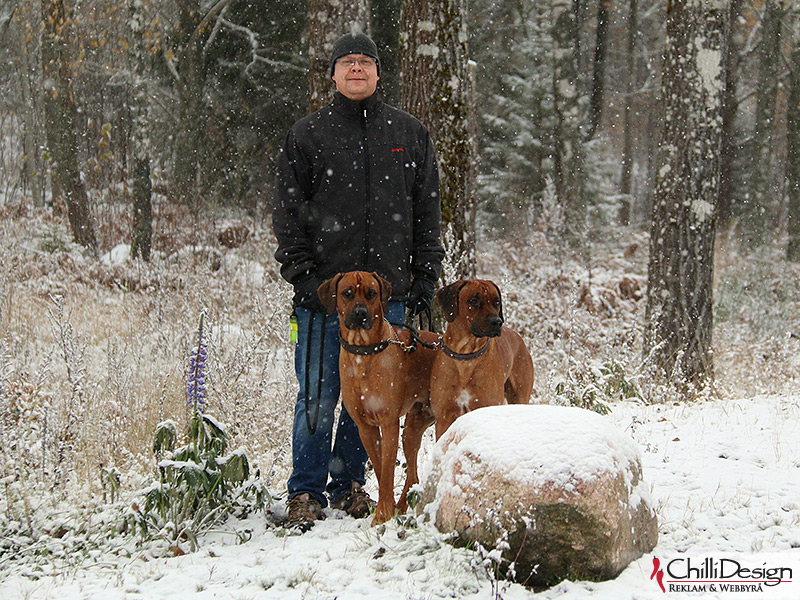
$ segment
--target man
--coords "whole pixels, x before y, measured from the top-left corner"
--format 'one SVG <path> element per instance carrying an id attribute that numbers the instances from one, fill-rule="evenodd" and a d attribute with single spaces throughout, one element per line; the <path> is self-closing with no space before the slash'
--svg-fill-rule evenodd
<path id="1" fill-rule="evenodd" d="M 305 532 L 324 515 L 323 509 L 328 503 L 356 518 L 366 517 L 374 503 L 363 490 L 366 456 L 356 426 L 343 407 L 333 442 L 334 411 L 339 400 L 338 343 L 338 316 L 326 316 L 317 296 L 318 285 L 340 272 L 359 270 L 376 272 L 392 284 L 393 295 L 389 304 L 389 321 L 405 321 L 406 301 L 413 317 L 429 307 L 445 253 L 439 241 L 441 221 L 438 172 L 433 144 L 425 127 L 409 114 L 384 104 L 376 90 L 381 71 L 376 44 L 363 33 L 345 34 L 334 43 L 331 59 L 331 77 L 337 89 L 331 104 L 292 125 L 279 159 L 273 220 L 278 246 L 275 256 L 280 263 L 282 276 L 293 286 L 298 333 L 294 366 L 300 387 L 294 415 L 293 440 L 293 471 L 288 483 L 288 525 Z"/>

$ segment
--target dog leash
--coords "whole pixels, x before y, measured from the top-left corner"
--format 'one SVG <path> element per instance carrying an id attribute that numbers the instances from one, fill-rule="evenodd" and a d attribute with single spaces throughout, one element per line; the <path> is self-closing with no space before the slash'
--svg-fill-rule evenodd
<path id="1" fill-rule="evenodd" d="M 442 336 L 440 334 L 437 343 L 430 343 L 426 342 L 420 338 L 418 330 L 412 325 L 401 323 L 396 323 L 390 322 L 391 327 L 392 326 L 409 330 L 411 336 L 412 342 L 411 346 L 415 349 L 417 344 L 432 350 L 438 350 L 441 345 Z"/>
<path id="2" fill-rule="evenodd" d="M 324 352 L 325 330 L 327 317 L 323 312 L 322 317 L 321 339 L 319 349 L 319 357 L 317 389 L 317 400 L 314 417 L 313 426 L 309 415 L 310 407 L 310 385 L 309 376 L 311 352 L 311 341 L 314 321 L 317 313 L 311 309 L 307 334 L 305 364 L 305 415 L 306 423 L 310 434 L 314 435 L 317 429 L 319 413 L 321 402 L 321 388 L 323 376 L 323 362 Z"/>

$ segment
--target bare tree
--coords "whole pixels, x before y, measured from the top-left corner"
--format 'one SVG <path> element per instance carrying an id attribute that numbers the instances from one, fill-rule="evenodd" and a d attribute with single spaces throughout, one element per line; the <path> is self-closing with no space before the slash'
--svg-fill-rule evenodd
<path id="1" fill-rule="evenodd" d="M 638 0 L 629 0 L 629 5 L 627 33 L 627 54 L 624 74 L 625 78 L 625 99 L 623 107 L 623 145 L 621 166 L 620 189 L 621 194 L 630 196 L 632 192 L 633 158 L 633 145 L 634 139 L 632 119 L 632 107 L 634 92 L 636 84 L 635 55 L 638 27 Z M 620 220 L 624 225 L 630 222 L 631 208 L 629 200 L 625 200 L 620 212 Z"/>
<path id="2" fill-rule="evenodd" d="M 736 190 L 735 171 L 734 167 L 738 150 L 737 146 L 735 122 L 739 107 L 737 98 L 740 60 L 739 49 L 735 36 L 736 26 L 742 11 L 743 0 L 731 0 L 724 62 L 726 81 L 723 97 L 722 114 L 722 137 L 720 163 L 720 191 L 718 201 L 718 225 L 721 232 L 727 229 L 731 221 L 731 211 L 734 204 L 734 197 Z"/>
<path id="3" fill-rule="evenodd" d="M 789 70 L 789 95 L 787 103 L 787 148 L 786 173 L 788 202 L 787 207 L 787 225 L 788 241 L 786 255 L 788 260 L 800 263 L 800 15 L 796 15 L 794 25 L 793 45 L 790 57 Z"/>
<path id="4" fill-rule="evenodd" d="M 457 278 L 473 276 L 475 270 L 473 206 L 473 185 L 476 151 L 472 139 L 469 112 L 470 80 L 468 65 L 465 0 L 405 0 L 402 5 L 400 56 L 402 106 L 421 120 L 428 128 L 436 144 L 441 180 L 441 200 L 445 248 L 447 252 L 446 275 Z"/>
<path id="5" fill-rule="evenodd" d="M 149 56 L 144 46 L 145 32 L 145 20 L 140 1 L 130 0 L 130 22 L 132 30 L 132 57 L 133 67 L 130 71 L 132 101 L 131 105 L 132 119 L 131 131 L 132 161 L 131 168 L 133 216 L 131 254 L 134 258 L 141 256 L 145 261 L 149 260 L 152 242 L 152 193 L 150 159 L 149 110 L 149 100 L 147 90 L 147 70 L 145 65 Z"/>
<path id="6" fill-rule="evenodd" d="M 47 143 L 52 160 L 52 189 L 54 202 L 65 201 L 69 221 L 75 241 L 94 253 L 98 249 L 86 190 L 80 174 L 78 156 L 78 142 L 76 130 L 77 113 L 72 84 L 72 59 L 70 32 L 74 20 L 64 0 L 41 0 L 42 30 L 42 72 L 45 90 L 45 124 Z"/>
<path id="7" fill-rule="evenodd" d="M 719 152 L 721 141 L 721 113 L 724 85 L 723 52 L 729 0 L 674 0 L 668 5 L 666 28 L 667 34 L 662 79 L 662 100 L 664 107 L 664 125 L 661 137 L 650 236 L 649 283 L 644 342 L 645 356 L 661 374 L 682 386 L 701 386 L 713 377 L 711 348 L 712 330 L 712 281 L 714 254 L 716 205 L 719 189 Z"/>
<path id="8" fill-rule="evenodd" d="M 174 58 L 170 63 L 175 81 L 179 106 L 179 111 L 172 169 L 171 194 L 173 199 L 190 207 L 195 214 L 200 210 L 200 201 L 198 192 L 199 166 L 202 162 L 203 140 L 203 132 L 207 116 L 204 100 L 204 88 L 208 67 L 204 54 L 205 35 L 209 30 L 209 21 L 201 12 L 201 0 L 177 0 L 178 17 L 175 32 L 177 46 Z"/>
<path id="9" fill-rule="evenodd" d="M 761 37 L 758 49 L 759 60 L 755 115 L 748 151 L 748 174 L 749 192 L 744 206 L 742 224 L 743 242 L 751 248 L 763 243 L 765 238 L 766 214 L 771 202 L 779 195 L 775 173 L 775 151 L 772 143 L 778 93 L 778 68 L 781 61 L 780 52 L 782 21 L 784 10 L 783 5 L 775 0 L 765 0 L 761 22 Z"/>
<path id="10" fill-rule="evenodd" d="M 329 62 L 334 42 L 338 37 L 355 29 L 369 33 L 369 9 L 367 0 L 360 0 L 350 3 L 344 3 L 337 0 L 307 0 L 308 20 L 308 58 L 309 62 L 308 79 L 308 95 L 309 113 L 329 104 L 332 87 Z"/>
<path id="11" fill-rule="evenodd" d="M 591 90 L 589 102 L 588 127 L 585 138 L 591 140 L 600 125 L 602 115 L 604 96 L 606 61 L 608 41 L 609 11 L 612 3 L 608 0 L 597 0 L 597 22 L 595 34 L 595 45 L 593 71 Z"/>

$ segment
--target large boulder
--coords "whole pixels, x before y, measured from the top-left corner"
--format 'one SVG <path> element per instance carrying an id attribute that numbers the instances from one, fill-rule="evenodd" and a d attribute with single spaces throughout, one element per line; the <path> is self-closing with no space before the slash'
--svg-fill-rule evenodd
<path id="1" fill-rule="evenodd" d="M 506 405 L 479 409 L 461 416 L 439 440 L 423 468 L 420 510 L 429 515 L 440 531 L 457 534 L 456 543 L 479 544 L 488 552 L 501 553 L 501 574 L 532 587 L 547 587 L 564 579 L 600 581 L 616 577 L 629 563 L 652 549 L 657 541 L 657 522 L 642 474 L 640 455 L 636 444 L 602 415 L 578 408 L 541 405 Z"/>

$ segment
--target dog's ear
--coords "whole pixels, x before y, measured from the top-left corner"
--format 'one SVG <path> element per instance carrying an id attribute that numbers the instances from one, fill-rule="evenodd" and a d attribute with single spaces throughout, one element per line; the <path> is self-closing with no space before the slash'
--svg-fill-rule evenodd
<path id="1" fill-rule="evenodd" d="M 325 309 L 328 315 L 332 315 L 336 313 L 337 307 L 337 290 L 338 284 L 342 277 L 341 272 L 335 276 L 322 283 L 317 290 L 317 294 L 321 303 Z"/>
<path id="2" fill-rule="evenodd" d="M 504 321 L 503 313 L 502 308 L 502 295 L 498 286 L 492 281 L 488 282 L 491 283 L 497 291 L 498 297 L 500 300 L 500 304 L 499 311 L 498 311 L 500 319 Z"/>
<path id="3" fill-rule="evenodd" d="M 392 291 L 392 287 L 390 283 L 379 275 L 374 272 L 372 274 L 375 278 L 379 285 L 381 302 L 384 315 L 388 315 L 388 303 L 391 296 Z"/>
<path id="4" fill-rule="evenodd" d="M 442 288 L 437 291 L 435 296 L 441 307 L 448 322 L 454 321 L 458 313 L 458 299 L 459 293 L 464 284 L 463 280 L 458 281 Z"/>

